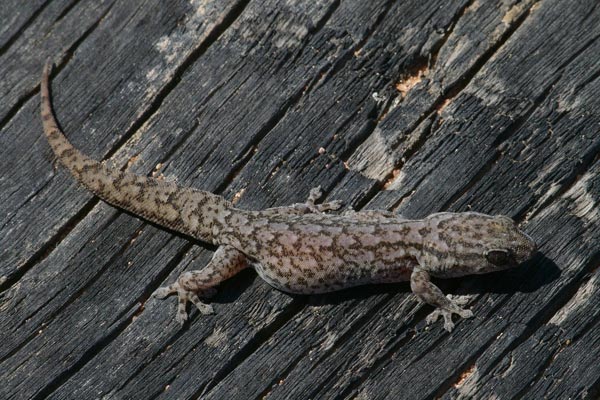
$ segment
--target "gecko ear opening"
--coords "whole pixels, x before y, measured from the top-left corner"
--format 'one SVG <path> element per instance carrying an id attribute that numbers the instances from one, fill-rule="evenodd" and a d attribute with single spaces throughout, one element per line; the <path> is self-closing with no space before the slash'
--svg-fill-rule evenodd
<path id="1" fill-rule="evenodd" d="M 493 249 L 486 252 L 485 255 L 486 259 L 491 263 L 498 266 L 509 265 L 515 264 L 515 260 L 514 257 L 510 251 L 505 249 Z"/>

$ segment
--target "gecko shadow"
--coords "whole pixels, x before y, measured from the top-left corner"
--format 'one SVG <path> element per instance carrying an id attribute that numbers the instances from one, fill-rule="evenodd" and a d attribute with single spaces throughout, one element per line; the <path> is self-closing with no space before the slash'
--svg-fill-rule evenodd
<path id="1" fill-rule="evenodd" d="M 506 294 L 511 293 L 530 293 L 536 291 L 552 282 L 560 277 L 562 271 L 554 262 L 539 251 L 532 259 L 527 261 L 519 266 L 508 270 L 479 275 L 472 275 L 461 279 L 465 281 L 465 290 L 473 294 L 496 293 Z"/>

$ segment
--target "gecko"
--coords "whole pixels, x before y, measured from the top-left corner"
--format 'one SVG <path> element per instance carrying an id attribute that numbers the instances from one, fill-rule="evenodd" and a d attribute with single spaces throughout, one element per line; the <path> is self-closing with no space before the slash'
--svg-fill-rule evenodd
<path id="1" fill-rule="evenodd" d="M 316 204 L 322 194 L 321 188 L 312 189 L 306 202 L 256 211 L 240 209 L 222 196 L 147 176 L 139 175 L 108 166 L 83 154 L 68 141 L 55 119 L 49 92 L 49 80 L 52 64 L 48 59 L 42 72 L 41 85 L 41 118 L 45 135 L 56 157 L 81 185 L 106 202 L 154 223 L 198 240 L 218 246 L 212 258 L 203 269 L 184 272 L 171 284 L 157 289 L 152 296 L 161 299 L 173 294 L 177 295 L 178 302 L 175 320 L 182 324 L 188 319 L 187 306 L 190 302 L 203 314 L 213 314 L 212 306 L 200 300 L 214 295 L 216 286 L 246 268 L 253 268 L 261 278 L 276 289 L 293 294 L 319 294 L 367 284 L 409 281 L 411 290 L 417 298 L 435 308 L 425 321 L 429 324 L 443 317 L 444 329 L 450 332 L 454 328 L 453 313 L 465 319 L 472 317 L 474 312 L 463 307 L 465 303 L 444 294 L 433 282 L 431 278 L 448 278 L 499 271 L 514 267 L 529 259 L 537 252 L 536 244 L 510 217 L 472 212 L 439 212 L 420 219 L 407 219 L 390 211 L 371 210 L 335 212 L 343 206 L 339 200 Z"/>

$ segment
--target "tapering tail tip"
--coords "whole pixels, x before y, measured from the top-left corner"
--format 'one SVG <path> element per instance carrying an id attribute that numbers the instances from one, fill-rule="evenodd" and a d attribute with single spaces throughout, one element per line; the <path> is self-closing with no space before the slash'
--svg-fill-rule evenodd
<path id="1" fill-rule="evenodd" d="M 42 76 L 42 81 L 47 80 L 52 70 L 53 63 L 51 58 L 49 57 L 48 57 L 45 62 L 43 69 Z"/>
<path id="2" fill-rule="evenodd" d="M 51 57 L 47 57 L 45 61 L 44 67 L 44 71 L 47 73 L 49 73 L 51 69 L 53 64 L 52 59 Z"/>
<path id="3" fill-rule="evenodd" d="M 41 80 L 41 89 L 40 93 L 42 98 L 42 108 L 44 105 L 44 101 L 48 96 L 48 86 L 49 76 L 51 72 L 53 63 L 51 58 L 50 57 L 46 59 L 46 60 L 43 68 Z"/>
<path id="4" fill-rule="evenodd" d="M 48 58 L 43 69 L 40 87 L 40 108 L 43 128 L 44 132 L 47 137 L 52 148 L 56 151 L 57 144 L 55 138 L 53 140 L 53 136 L 62 136 L 62 134 L 54 117 L 50 100 L 49 77 L 52 67 L 52 62 L 50 58 Z M 64 137 L 60 140 L 67 141 Z"/>

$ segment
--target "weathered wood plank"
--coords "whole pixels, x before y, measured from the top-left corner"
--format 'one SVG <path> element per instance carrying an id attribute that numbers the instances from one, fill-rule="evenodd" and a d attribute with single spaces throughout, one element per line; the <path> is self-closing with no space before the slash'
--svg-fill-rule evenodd
<path id="1" fill-rule="evenodd" d="M 0 206 L 7 217 L 1 228 L 3 286 L 0 325 L 9 338 L 0 344 L 2 396 L 36 397 L 205 398 L 344 398 L 507 397 L 534 395 L 595 397 L 600 393 L 597 336 L 598 315 L 592 304 L 597 299 L 599 135 L 597 11 L 593 0 L 566 6 L 564 0 L 498 2 L 484 7 L 478 1 L 432 2 L 277 2 L 268 0 L 233 3 L 180 2 L 168 10 L 153 2 L 116 2 L 93 30 L 75 37 L 76 51 L 66 51 L 53 83 L 58 116 L 73 142 L 87 152 L 143 174 L 156 169 L 185 183 L 240 199 L 239 206 L 256 208 L 302 200 L 315 182 L 352 204 L 392 208 L 413 217 L 444 209 L 504 212 L 523 220 L 541 245 L 543 255 L 517 271 L 441 283 L 445 290 L 474 294 L 475 319 L 461 322 L 450 336 L 437 327 L 422 329 L 429 307 L 419 306 L 404 284 L 359 289 L 322 296 L 293 298 L 269 288 L 249 271 L 223 285 L 214 301 L 217 316 L 197 318 L 182 331 L 175 326 L 173 304 L 146 300 L 153 289 L 184 271 L 204 265 L 213 251 L 194 248 L 184 240 L 108 208 L 79 190 L 65 173 L 53 174 L 37 117 L 37 100 L 11 100 L 14 114 L 0 129 L 2 171 L 12 171 L 16 162 L 27 167 L 1 179 Z M 87 2 L 75 2 L 62 19 L 75 18 Z M 581 374 L 568 375 L 575 357 Z M 40 25 L 50 22 L 45 10 L 38 15 Z M 36 73 L 26 76 L 35 92 Z M 25 139 L 16 145 L 5 133 Z"/>

